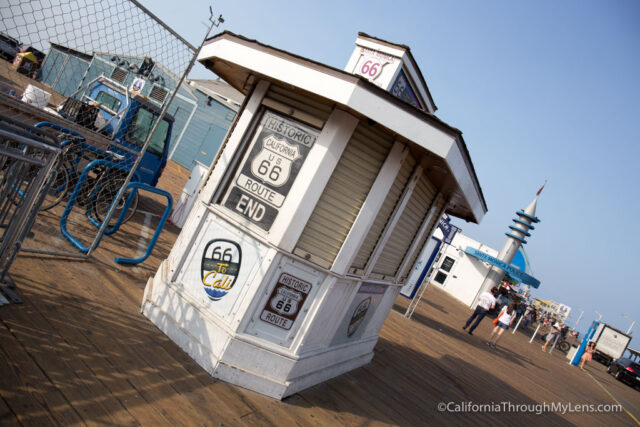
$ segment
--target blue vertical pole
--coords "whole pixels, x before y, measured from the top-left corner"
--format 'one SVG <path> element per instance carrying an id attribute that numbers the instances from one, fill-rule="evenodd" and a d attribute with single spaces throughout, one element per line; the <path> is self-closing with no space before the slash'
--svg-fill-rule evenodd
<path id="1" fill-rule="evenodd" d="M 587 332 L 581 344 L 570 363 L 575 366 L 579 365 L 581 358 L 585 351 L 587 345 L 590 340 L 594 335 L 596 330 L 600 323 L 594 320 L 592 324 Z"/>

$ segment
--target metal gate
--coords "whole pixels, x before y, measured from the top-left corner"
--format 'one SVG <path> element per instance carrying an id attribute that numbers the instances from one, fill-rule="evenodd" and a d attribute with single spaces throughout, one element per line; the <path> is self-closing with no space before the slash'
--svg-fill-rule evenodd
<path id="1" fill-rule="evenodd" d="M 49 201 L 51 184 L 55 181 L 55 164 L 61 150 L 55 138 L 36 128 L 27 126 L 0 114 L 0 282 L 5 293 L 16 302 L 20 300 L 11 290 L 13 285 L 8 275 L 8 271 L 32 225 L 41 206 Z M 8 302 L 0 294 L 0 304 Z"/>

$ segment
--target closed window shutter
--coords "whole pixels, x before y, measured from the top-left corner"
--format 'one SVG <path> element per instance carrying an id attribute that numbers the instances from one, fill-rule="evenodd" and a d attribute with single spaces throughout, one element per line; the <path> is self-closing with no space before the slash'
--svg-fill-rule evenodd
<path id="1" fill-rule="evenodd" d="M 350 272 L 358 274 L 362 274 L 371 255 L 375 249 L 377 243 L 381 237 L 384 230 L 396 206 L 400 201 L 401 197 L 415 167 L 416 161 L 410 153 L 405 159 L 375 219 L 365 238 L 353 263 Z"/>
<path id="2" fill-rule="evenodd" d="M 327 120 L 332 111 L 332 106 L 312 99 L 307 95 L 302 95 L 273 84 L 271 84 L 262 102 L 263 105 L 307 123 L 318 128 L 322 128 Z"/>
<path id="3" fill-rule="evenodd" d="M 360 123 L 352 135 L 298 241 L 294 253 L 328 269 L 332 265 L 344 242 L 394 142 L 391 137 L 372 132 L 366 124 Z"/>
<path id="4" fill-rule="evenodd" d="M 382 276 L 386 278 L 395 276 L 400 265 L 426 217 L 430 207 L 436 194 L 436 188 L 427 178 L 423 173 L 418 180 L 406 206 L 386 243 L 384 248 L 373 269 L 373 273 Z"/>
<path id="5" fill-rule="evenodd" d="M 412 256 L 410 263 L 408 264 L 409 268 L 407 268 L 402 277 L 399 281 L 403 282 L 408 276 L 411 272 L 413 267 L 414 266 L 421 251 L 427 241 L 433 233 L 435 227 L 436 227 L 441 216 L 444 211 L 445 204 L 445 200 L 442 196 L 436 199 L 435 206 L 435 213 L 429 222 L 427 228 L 427 232 L 425 233 L 417 247 L 418 248 Z"/>

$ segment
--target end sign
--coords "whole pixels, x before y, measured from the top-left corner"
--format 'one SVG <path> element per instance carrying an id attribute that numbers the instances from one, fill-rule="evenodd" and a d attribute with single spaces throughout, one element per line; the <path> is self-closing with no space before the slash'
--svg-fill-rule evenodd
<path id="1" fill-rule="evenodd" d="M 270 112 L 265 112 L 240 169 L 224 201 L 225 206 L 268 231 L 273 223 L 282 206 L 301 167 L 318 136 L 317 130 L 289 118 Z"/>

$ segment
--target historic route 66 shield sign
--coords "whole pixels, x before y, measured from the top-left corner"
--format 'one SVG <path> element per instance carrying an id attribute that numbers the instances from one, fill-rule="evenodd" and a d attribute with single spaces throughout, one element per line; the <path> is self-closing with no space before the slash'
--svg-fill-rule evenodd
<path id="1" fill-rule="evenodd" d="M 297 313 L 299 307 L 298 303 L 304 299 L 301 293 L 291 289 L 283 287 L 278 288 L 275 296 L 270 301 L 271 309 L 282 315 L 287 315 L 291 313 Z"/>
<path id="2" fill-rule="evenodd" d="M 289 179 L 292 163 L 301 156 L 297 145 L 288 143 L 285 139 L 278 138 L 273 135 L 269 135 L 262 142 L 263 146 L 261 151 L 255 156 L 251 163 L 251 171 L 254 176 L 275 187 L 279 187 L 285 184 Z"/>
<path id="3" fill-rule="evenodd" d="M 286 330 L 290 330 L 295 321 L 303 304 L 312 288 L 312 284 L 287 273 L 282 273 L 260 315 L 260 319 L 275 326 Z"/>
<path id="4" fill-rule="evenodd" d="M 205 291 L 211 300 L 218 300 L 225 296 L 232 288 L 238 276 L 240 270 L 242 255 L 240 246 L 236 243 L 232 241 L 224 239 L 216 239 L 210 241 L 206 246 L 203 252 L 201 266 L 201 272 L 202 282 Z"/>

